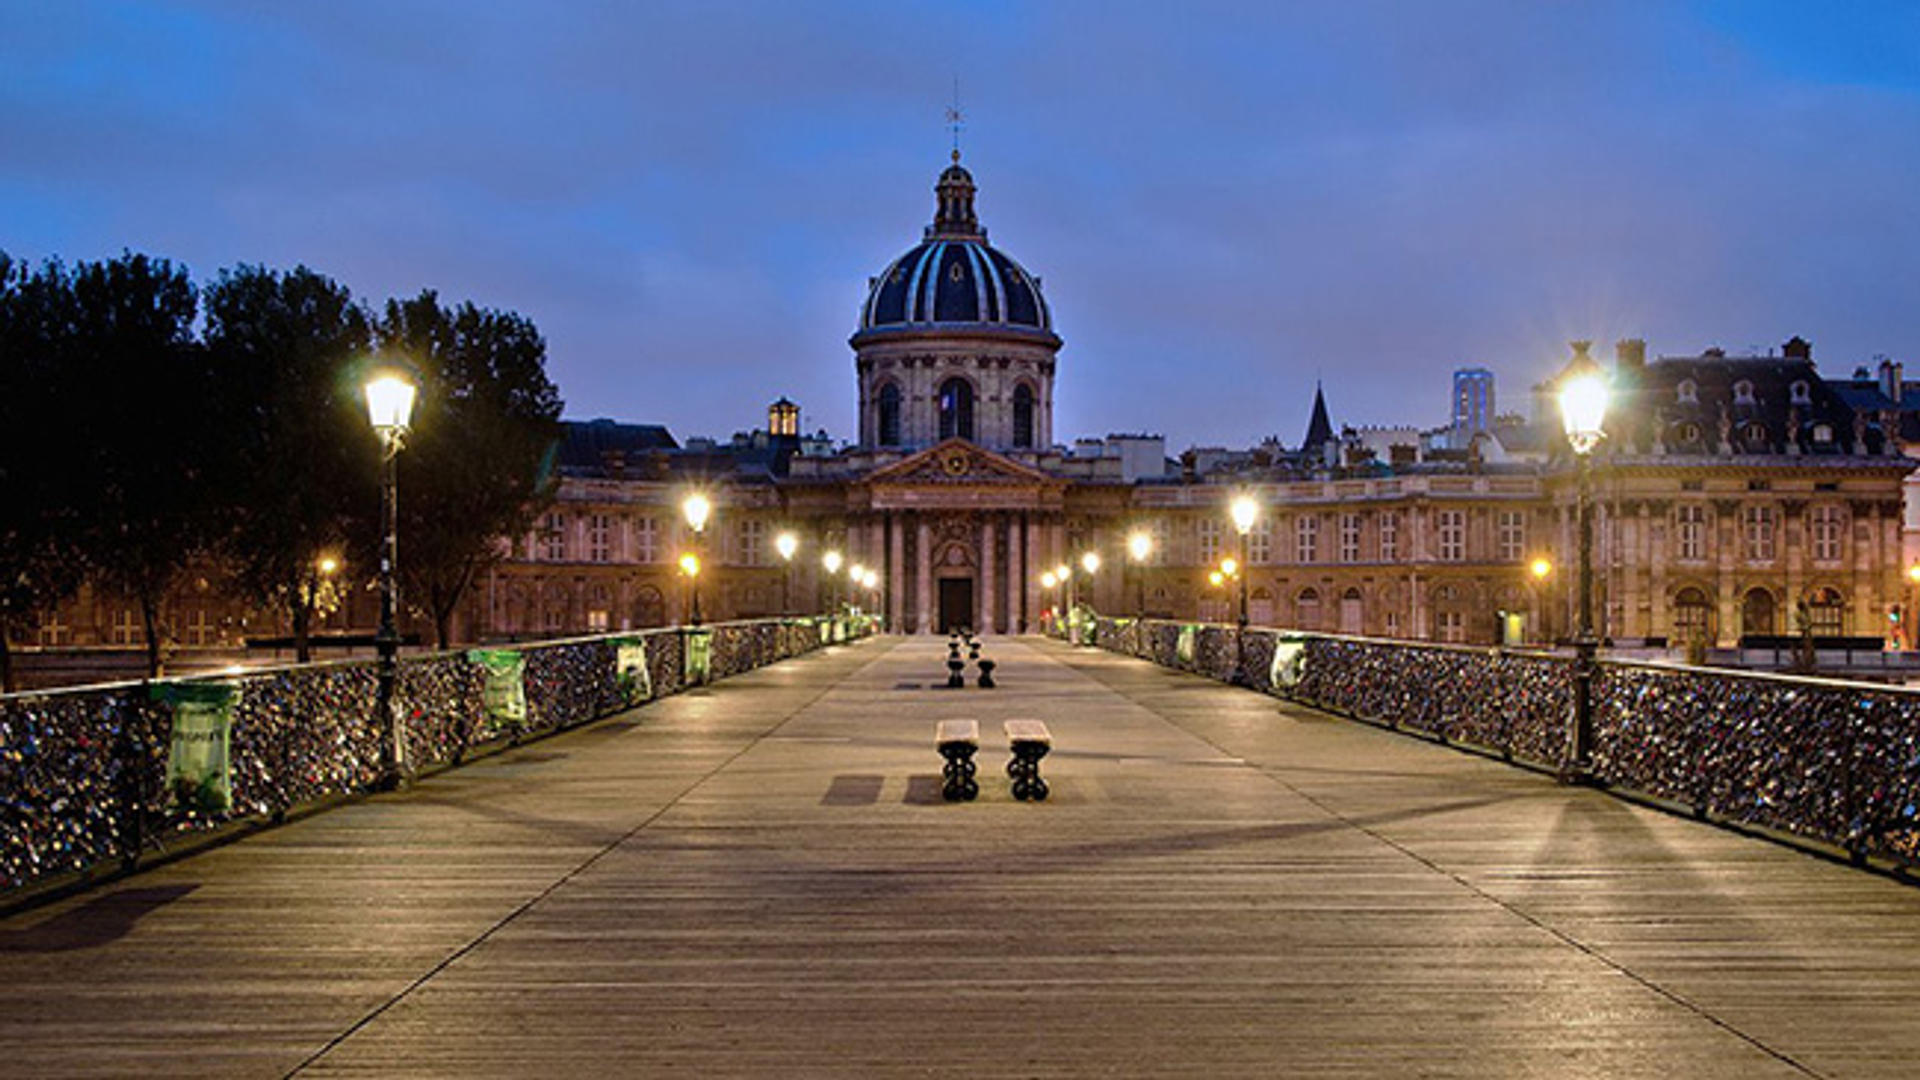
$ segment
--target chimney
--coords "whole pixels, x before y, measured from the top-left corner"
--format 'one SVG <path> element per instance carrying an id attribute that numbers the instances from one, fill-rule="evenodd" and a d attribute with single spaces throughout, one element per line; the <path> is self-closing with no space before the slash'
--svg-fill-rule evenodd
<path id="1" fill-rule="evenodd" d="M 1616 365 L 1620 370 L 1637 372 L 1645 367 L 1646 359 L 1646 342 L 1642 339 L 1624 339 L 1616 342 Z"/>
<path id="2" fill-rule="evenodd" d="M 1788 359 L 1812 360 L 1811 343 L 1796 335 L 1782 346 L 1783 356 Z"/>
<path id="3" fill-rule="evenodd" d="M 1879 363 L 1878 372 L 1880 386 L 1884 395 L 1896 405 L 1902 404 L 1903 365 L 1882 356 Z"/>

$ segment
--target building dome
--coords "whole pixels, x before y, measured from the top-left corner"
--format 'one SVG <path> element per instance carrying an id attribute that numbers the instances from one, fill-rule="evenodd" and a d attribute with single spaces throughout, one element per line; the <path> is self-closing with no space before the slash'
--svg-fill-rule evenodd
<path id="1" fill-rule="evenodd" d="M 957 152 L 953 164 L 943 171 L 935 190 L 939 198 L 937 213 L 922 242 L 890 264 L 883 273 L 872 280 L 856 338 L 875 331 L 947 329 L 980 327 L 1052 336 L 1051 320 L 1038 280 L 1007 255 L 990 245 L 972 209 L 975 186 L 969 171 L 959 165 Z"/>

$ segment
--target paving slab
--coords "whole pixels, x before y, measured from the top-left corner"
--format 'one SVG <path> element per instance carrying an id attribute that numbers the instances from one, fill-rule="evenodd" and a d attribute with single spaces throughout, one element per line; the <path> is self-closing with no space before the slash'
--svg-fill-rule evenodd
<path id="1" fill-rule="evenodd" d="M 1116 656 L 1035 639 L 990 639 L 999 690 L 944 690 L 944 641 L 884 638 L 796 659 L 329 812 L 0 923 L 0 1077 L 1206 1076 L 1371 1077 L 1912 1077 L 1920 1074 L 1920 889 L 1489 761 Z M 1010 798 L 1002 721 L 1042 718 L 1054 735 L 1045 803 Z M 981 722 L 979 800 L 943 802 L 934 727 L 948 717 Z"/>

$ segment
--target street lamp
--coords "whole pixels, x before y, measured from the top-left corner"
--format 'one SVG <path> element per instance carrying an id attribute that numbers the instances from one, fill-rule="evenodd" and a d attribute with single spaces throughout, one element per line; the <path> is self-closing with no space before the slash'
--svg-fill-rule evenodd
<path id="1" fill-rule="evenodd" d="M 783 531 L 775 538 L 775 547 L 783 562 L 782 597 L 781 611 L 783 615 L 791 615 L 790 592 L 793 559 L 797 551 L 799 543 L 797 536 L 790 531 Z"/>
<path id="2" fill-rule="evenodd" d="M 1249 494 L 1243 493 L 1232 499 L 1229 509 L 1231 519 L 1239 537 L 1239 566 L 1244 567 L 1248 562 L 1250 533 L 1258 517 L 1259 509 L 1257 501 Z M 1248 623 L 1248 574 L 1243 572 L 1238 575 L 1238 609 L 1236 627 L 1236 667 L 1233 682 L 1244 686 L 1247 682 L 1245 655 L 1245 634 Z"/>
<path id="3" fill-rule="evenodd" d="M 1137 529 L 1129 535 L 1127 545 L 1136 580 L 1136 618 L 1144 619 L 1145 611 L 1144 599 L 1145 567 L 1153 552 L 1153 541 L 1151 536 L 1145 529 Z"/>
<path id="4" fill-rule="evenodd" d="M 1553 565 L 1548 558 L 1541 556 L 1534 559 L 1529 566 L 1529 572 L 1535 583 L 1535 594 L 1542 624 L 1539 631 L 1541 639 L 1551 642 L 1550 614 L 1553 606 L 1550 598 L 1546 591 L 1547 579 L 1552 575 Z"/>
<path id="5" fill-rule="evenodd" d="M 375 371 L 364 387 L 370 424 L 381 440 L 382 460 L 381 480 L 383 537 L 378 567 L 381 593 L 380 619 L 375 641 L 378 659 L 376 708 L 381 726 L 382 756 L 377 785 L 387 790 L 398 786 L 403 780 L 406 759 L 404 737 L 397 722 L 395 699 L 399 639 L 395 624 L 397 602 L 395 578 L 397 559 L 397 456 L 410 429 L 410 421 L 417 387 L 405 373 L 392 367 Z"/>
<path id="6" fill-rule="evenodd" d="M 837 610 L 838 604 L 838 583 L 837 576 L 843 563 L 843 557 L 837 549 L 830 549 L 822 555 L 822 564 L 830 581 L 829 594 L 828 598 L 831 609 Z"/>
<path id="7" fill-rule="evenodd" d="M 691 601 L 690 624 L 697 628 L 701 623 L 699 584 L 699 563 L 698 552 L 703 548 L 704 530 L 712 510 L 711 502 L 706 495 L 700 492 L 693 492 L 685 497 L 681 505 L 684 518 L 694 534 L 694 545 L 695 551 L 682 559 L 682 568 L 687 572 L 691 582 Z M 691 558 L 691 569 L 687 567 Z"/>
<path id="8" fill-rule="evenodd" d="M 853 598 L 848 602 L 856 607 L 859 597 L 859 591 L 862 587 L 866 570 L 863 564 L 855 562 L 848 566 L 847 577 L 850 585 L 849 592 Z"/>
<path id="9" fill-rule="evenodd" d="M 1574 726 L 1570 759 L 1563 778 L 1570 782 L 1581 782 L 1591 778 L 1593 730 L 1592 689 L 1596 671 L 1596 641 L 1593 624 L 1591 455 L 1605 435 L 1603 428 L 1609 393 L 1606 375 L 1588 354 L 1589 342 L 1571 342 L 1575 355 L 1560 376 L 1558 395 L 1565 433 L 1576 460 L 1577 488 L 1579 624 L 1574 640 Z"/>

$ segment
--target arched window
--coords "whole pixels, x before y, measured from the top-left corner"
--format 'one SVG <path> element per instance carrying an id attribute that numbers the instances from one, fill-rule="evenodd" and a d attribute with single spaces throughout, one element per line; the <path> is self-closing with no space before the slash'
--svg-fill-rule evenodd
<path id="1" fill-rule="evenodd" d="M 880 389 L 877 419 L 877 443 L 882 446 L 895 446 L 901 443 L 901 394 L 897 384 L 888 383 Z"/>
<path id="2" fill-rule="evenodd" d="M 1754 387 L 1751 381 L 1741 379 L 1732 386 L 1735 404 L 1745 404 L 1750 405 L 1755 403 L 1754 394 Z"/>
<path id="3" fill-rule="evenodd" d="M 1697 640 L 1709 642 L 1713 641 L 1712 626 L 1712 609 L 1706 594 L 1698 587 L 1686 587 L 1674 595 L 1674 621 L 1675 637 L 1682 642 Z"/>
<path id="4" fill-rule="evenodd" d="M 1820 587 L 1810 592 L 1807 598 L 1808 619 L 1813 635 L 1817 637 L 1838 637 L 1844 633 L 1845 605 L 1841 593 L 1830 587 Z"/>
<path id="5" fill-rule="evenodd" d="M 939 438 L 944 439 L 956 437 L 971 440 L 975 438 L 974 427 L 974 393 L 972 385 L 963 378 L 954 377 L 949 379 L 940 386 L 937 399 L 939 414 Z"/>
<path id="6" fill-rule="evenodd" d="M 1013 398 L 1013 443 L 1015 447 L 1028 448 L 1033 447 L 1035 438 L 1034 425 L 1034 395 L 1030 388 L 1024 383 L 1016 387 Z"/>
<path id="7" fill-rule="evenodd" d="M 1676 391 L 1678 403 L 1686 404 L 1697 404 L 1697 384 L 1691 379 L 1681 381 L 1678 385 Z"/>
<path id="8" fill-rule="evenodd" d="M 1750 635 L 1771 635 L 1776 633 L 1775 611 L 1776 607 L 1774 596 L 1767 589 L 1755 588 L 1747 593 L 1742 606 L 1742 633 Z"/>
<path id="9" fill-rule="evenodd" d="M 1312 630 L 1320 628 L 1321 604 L 1319 592 L 1311 586 L 1298 592 L 1296 599 L 1296 622 L 1299 629 Z"/>

